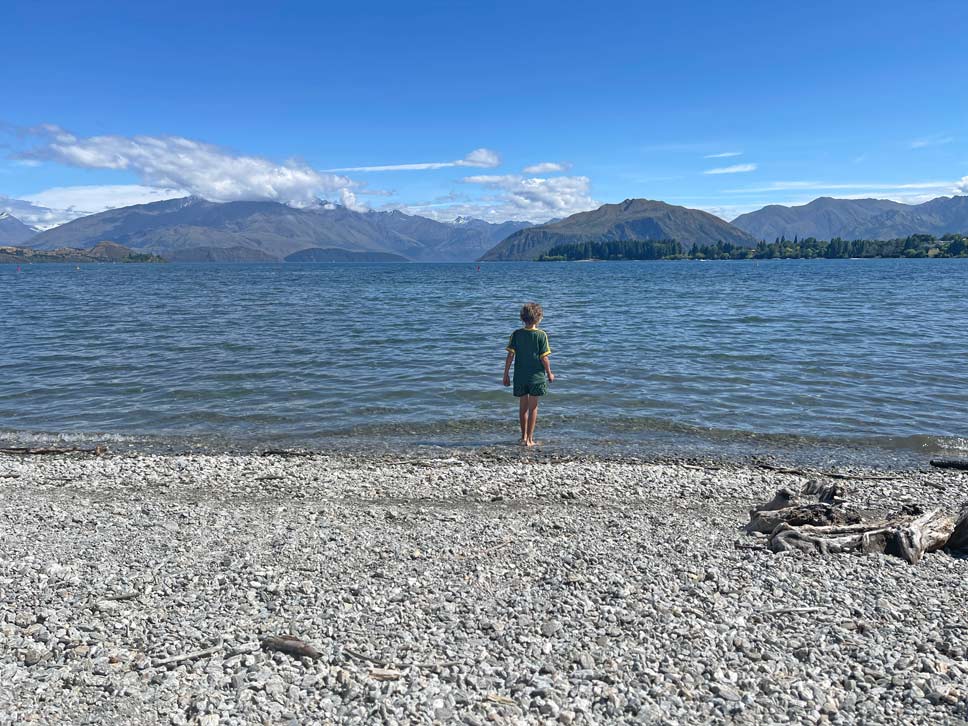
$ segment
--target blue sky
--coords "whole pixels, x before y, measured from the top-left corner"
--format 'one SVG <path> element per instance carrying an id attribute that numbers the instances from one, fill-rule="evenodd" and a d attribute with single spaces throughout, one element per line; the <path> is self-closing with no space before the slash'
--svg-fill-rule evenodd
<path id="1" fill-rule="evenodd" d="M 539 221 L 631 197 L 646 197 L 713 211 L 726 219 L 769 203 L 802 203 L 818 196 L 870 196 L 915 201 L 968 190 L 968 85 L 965 76 L 968 3 L 962 2 L 882 2 L 609 3 L 375 3 L 352 6 L 322 3 L 7 3 L 4 12 L 0 75 L 0 206 L 36 224 L 49 225 L 79 213 L 191 192 L 219 201 L 254 197 L 305 204 L 315 197 L 333 198 L 356 208 L 398 208 L 446 219 L 459 215 Z"/>

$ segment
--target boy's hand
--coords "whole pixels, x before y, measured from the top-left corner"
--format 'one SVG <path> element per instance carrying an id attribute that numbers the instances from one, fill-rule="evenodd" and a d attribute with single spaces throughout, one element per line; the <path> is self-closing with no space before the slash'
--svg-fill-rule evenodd
<path id="1" fill-rule="evenodd" d="M 508 373 L 503 374 L 503 384 L 506 388 L 507 387 L 511 385 L 511 382 L 510 377 Z"/>
<path id="2" fill-rule="evenodd" d="M 555 375 L 549 371 L 548 375 L 548 379 L 549 383 L 553 383 L 555 380 Z"/>

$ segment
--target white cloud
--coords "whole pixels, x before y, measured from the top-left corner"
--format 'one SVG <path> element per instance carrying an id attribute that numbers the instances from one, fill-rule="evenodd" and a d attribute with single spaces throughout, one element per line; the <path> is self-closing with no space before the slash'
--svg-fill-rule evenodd
<path id="1" fill-rule="evenodd" d="M 329 169 L 326 172 L 373 172 L 396 171 L 432 170 L 445 168 L 460 167 L 494 168 L 500 165 L 500 157 L 498 153 L 492 150 L 484 148 L 479 148 L 472 151 L 461 159 L 443 162 L 428 162 L 401 164 L 349 167 Z"/>
<path id="2" fill-rule="evenodd" d="M 729 152 L 724 152 L 712 154 L 708 154 L 703 157 L 707 159 L 726 158 L 734 157 L 742 155 L 742 152 L 736 151 L 727 151 Z"/>
<path id="3" fill-rule="evenodd" d="M 89 186 L 57 187 L 17 199 L 0 197 L 0 210 L 7 211 L 29 225 L 44 229 L 59 225 L 79 217 L 121 207 L 154 202 L 188 196 L 189 192 L 179 189 L 150 187 L 139 185 L 91 185 Z"/>
<path id="4" fill-rule="evenodd" d="M 809 190 L 817 191 L 860 190 L 878 191 L 937 190 L 939 194 L 952 189 L 957 183 L 949 181 L 936 181 L 894 184 L 872 183 L 831 183 L 815 181 L 777 181 L 765 186 L 743 187 L 723 190 L 723 193 L 759 193 L 781 191 Z"/>
<path id="5" fill-rule="evenodd" d="M 25 159 L 49 160 L 76 167 L 131 171 L 148 185 L 160 188 L 177 188 L 213 201 L 266 200 L 285 202 L 309 202 L 322 192 L 336 192 L 353 187 L 355 183 L 346 177 L 320 172 L 301 162 L 293 160 L 280 164 L 261 157 L 235 154 L 214 145 L 177 136 L 141 136 L 129 137 L 110 135 L 80 138 L 51 124 L 37 130 L 48 138 L 46 145 L 20 155 Z"/>
<path id="6" fill-rule="evenodd" d="M 524 167 L 523 172 L 527 174 L 544 174 L 564 172 L 570 169 L 571 164 L 551 162 L 542 162 L 536 164 Z"/>
<path id="7" fill-rule="evenodd" d="M 589 195 L 590 181 L 585 177 L 530 178 L 518 175 L 474 175 L 461 180 L 466 186 L 478 185 L 494 192 L 480 196 L 454 192 L 420 203 L 386 205 L 383 209 L 398 209 L 410 214 L 417 214 L 442 221 L 450 221 L 459 216 L 477 218 L 492 222 L 501 222 L 509 220 L 529 221 L 538 223 L 598 207 L 602 204 Z"/>
<path id="8" fill-rule="evenodd" d="M 0 211 L 7 212 L 26 224 L 41 229 L 46 229 L 68 220 L 62 218 L 56 211 L 22 200 L 0 196 Z"/>
<path id="9" fill-rule="evenodd" d="M 740 164 L 724 167 L 715 168 L 704 171 L 703 173 L 709 175 L 728 174 L 750 172 L 757 170 L 757 165 L 753 163 L 749 163 L 747 164 Z"/>
<path id="10" fill-rule="evenodd" d="M 89 186 L 56 187 L 31 195 L 25 195 L 22 199 L 37 205 L 67 212 L 77 212 L 78 216 L 95 213 L 116 208 L 159 201 L 169 199 L 189 196 L 189 192 L 181 189 L 151 187 L 140 185 L 93 185 Z"/>
<path id="11" fill-rule="evenodd" d="M 918 149 L 932 146 L 943 145 L 953 142 L 954 138 L 950 136 L 937 134 L 913 140 L 910 145 L 910 149 Z"/>
<path id="12" fill-rule="evenodd" d="M 484 148 L 478 148 L 466 155 L 464 159 L 456 162 L 457 166 L 488 168 L 494 168 L 500 165 L 500 157 L 497 152 Z"/>
<path id="13" fill-rule="evenodd" d="M 584 176 L 569 176 L 546 178 L 515 175 L 478 175 L 464 178 L 463 183 L 479 185 L 499 192 L 496 198 L 486 199 L 491 205 L 493 216 L 508 219 L 522 219 L 541 221 L 554 217 L 560 217 L 595 208 L 601 205 L 590 196 L 590 180 Z"/>
<path id="14" fill-rule="evenodd" d="M 968 195 L 968 176 L 965 176 L 955 183 L 954 188 L 954 193 L 961 195 Z"/>
<path id="15" fill-rule="evenodd" d="M 343 206 L 353 211 L 362 212 L 367 210 L 366 205 L 358 201 L 353 191 L 347 188 L 344 188 L 339 190 L 340 199 Z"/>

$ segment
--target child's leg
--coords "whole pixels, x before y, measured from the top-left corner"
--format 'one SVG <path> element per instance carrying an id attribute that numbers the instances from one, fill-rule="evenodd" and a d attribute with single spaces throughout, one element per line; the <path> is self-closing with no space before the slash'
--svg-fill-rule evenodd
<path id="1" fill-rule="evenodd" d="M 519 397 L 519 420 L 521 431 L 521 441 L 526 442 L 528 438 L 528 433 L 529 423 L 528 419 L 529 415 L 529 401 L 532 397 L 528 395 Z"/>
<path id="2" fill-rule="evenodd" d="M 529 444 L 534 445 L 534 432 L 536 424 L 539 399 L 539 396 L 529 396 L 527 426 L 527 432 L 526 439 Z"/>

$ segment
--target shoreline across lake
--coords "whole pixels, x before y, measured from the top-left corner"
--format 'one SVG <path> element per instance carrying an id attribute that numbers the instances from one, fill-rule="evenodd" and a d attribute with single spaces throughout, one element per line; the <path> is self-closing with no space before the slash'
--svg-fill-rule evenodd
<path id="1" fill-rule="evenodd" d="M 511 451 L 446 455 L 212 455 L 0 456 L 4 550 L 0 709 L 11 721 L 108 719 L 132 723 L 237 723 L 257 721 L 398 722 L 428 718 L 472 724 L 493 721 L 588 723 L 657 720 L 679 723 L 825 721 L 952 723 L 966 715 L 968 666 L 964 645 L 967 561 L 936 551 L 914 566 L 888 555 L 772 553 L 744 530 L 750 508 L 783 487 L 798 490 L 826 475 L 817 469 L 789 472 L 727 462 L 651 462 Z M 968 473 L 945 470 L 895 472 L 848 469 L 838 481 L 860 508 L 928 504 L 954 511 L 968 498 Z M 277 651 L 282 635 L 302 643 L 296 654 Z"/>

